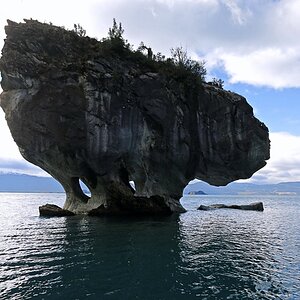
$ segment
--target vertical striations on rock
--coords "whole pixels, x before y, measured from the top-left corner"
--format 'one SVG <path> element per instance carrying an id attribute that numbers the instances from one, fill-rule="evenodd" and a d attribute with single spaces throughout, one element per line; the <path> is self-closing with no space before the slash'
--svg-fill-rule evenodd
<path id="1" fill-rule="evenodd" d="M 76 213 L 108 214 L 147 213 L 167 213 L 184 211 L 179 201 L 183 189 L 190 180 L 197 178 L 214 185 L 223 185 L 241 178 L 247 178 L 265 165 L 269 155 L 268 128 L 254 117 L 252 108 L 242 96 L 204 83 L 183 82 L 177 78 L 144 65 L 129 55 L 116 55 L 103 50 L 101 42 L 87 37 L 80 37 L 73 32 L 54 26 L 27 19 L 24 23 L 9 22 L 5 28 L 7 36 L 0 61 L 2 80 L 1 106 L 4 110 L 11 133 L 24 158 L 45 170 L 62 184 L 66 192 L 65 208 Z M 85 196 L 79 184 L 79 178 L 90 188 L 91 196 Z M 135 181 L 135 190 L 130 186 L 129 181 Z"/>

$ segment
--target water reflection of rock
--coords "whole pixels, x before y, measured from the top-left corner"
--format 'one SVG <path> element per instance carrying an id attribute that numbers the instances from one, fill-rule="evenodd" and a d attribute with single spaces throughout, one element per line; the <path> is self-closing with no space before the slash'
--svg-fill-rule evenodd
<path id="1" fill-rule="evenodd" d="M 132 218 L 97 218 L 76 216 L 66 219 L 66 243 L 63 267 L 60 273 L 61 283 L 71 282 L 64 287 L 66 293 L 78 298 L 86 296 L 77 294 L 74 290 L 74 285 L 78 286 L 76 290 L 85 291 L 89 294 L 111 296 L 115 299 L 133 299 L 134 295 L 142 299 L 164 299 L 166 294 L 177 296 L 179 292 L 178 279 L 178 267 L 181 263 L 179 244 L 179 219 L 175 216 L 166 217 Z"/>

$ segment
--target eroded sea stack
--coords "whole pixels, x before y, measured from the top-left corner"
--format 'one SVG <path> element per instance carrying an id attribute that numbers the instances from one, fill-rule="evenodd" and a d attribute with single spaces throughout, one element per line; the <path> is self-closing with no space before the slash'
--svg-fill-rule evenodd
<path id="1" fill-rule="evenodd" d="M 192 82 L 184 82 L 177 77 L 156 70 L 151 64 L 143 63 L 134 56 L 110 53 L 98 41 L 55 26 L 28 20 L 23 23 L 9 22 L 5 29 L 7 35 L 0 63 L 2 82 L 1 106 L 5 112 L 6 118 L 13 137 L 25 159 L 45 170 L 61 183 L 67 193 L 64 208 L 76 213 L 110 214 L 127 213 L 167 213 L 184 211 L 179 202 L 183 189 L 190 180 L 197 178 L 214 185 L 223 185 L 241 178 L 248 178 L 256 171 L 264 166 L 269 156 L 268 128 L 253 116 L 253 110 L 242 96 L 204 83 L 199 85 Z M 85 195 L 79 185 L 79 178 L 90 188 L 91 198 Z M 132 180 L 135 184 L 135 191 L 128 182 Z"/>

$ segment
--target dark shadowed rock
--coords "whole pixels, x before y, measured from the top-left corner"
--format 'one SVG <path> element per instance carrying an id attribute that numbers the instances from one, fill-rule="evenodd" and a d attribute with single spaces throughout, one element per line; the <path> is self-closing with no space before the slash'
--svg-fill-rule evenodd
<path id="1" fill-rule="evenodd" d="M 55 217 L 72 216 L 74 215 L 74 213 L 68 210 L 60 208 L 59 206 L 52 204 L 47 204 L 39 207 L 40 216 Z"/>
<path id="2" fill-rule="evenodd" d="M 77 213 L 99 210 L 122 211 L 126 208 L 144 212 L 148 210 L 154 213 L 163 210 L 178 212 L 184 211 L 179 201 L 183 189 L 191 179 L 197 178 L 214 185 L 223 185 L 241 178 L 248 178 L 256 171 L 264 166 L 269 156 L 268 128 L 255 118 L 251 107 L 242 96 L 216 87 L 187 80 L 162 72 L 149 64 L 144 64 L 127 53 L 117 54 L 104 51 L 101 42 L 85 37 L 80 37 L 73 32 L 31 20 L 24 23 L 9 22 L 5 29 L 7 35 L 0 62 L 2 82 L 1 106 L 4 110 L 10 130 L 24 158 L 45 170 L 62 184 L 67 196 L 64 208 Z M 79 178 L 90 188 L 91 196 L 85 196 L 79 184 Z M 128 182 L 132 180 L 135 184 L 135 191 Z"/>
<path id="3" fill-rule="evenodd" d="M 159 196 L 152 196 L 148 198 L 144 197 L 133 197 L 133 196 L 126 199 L 120 197 L 120 201 L 114 202 L 116 201 L 108 201 L 108 206 L 101 205 L 97 208 L 93 209 L 89 211 L 89 215 L 96 216 L 121 215 L 170 215 L 174 211 L 182 210 L 183 211 L 181 206 L 178 208 L 173 208 L 172 204 L 166 203 L 164 198 Z"/>
<path id="4" fill-rule="evenodd" d="M 257 203 L 252 203 L 248 205 L 232 205 L 218 204 L 208 205 L 210 206 L 200 205 L 198 209 L 199 210 L 211 210 L 223 208 L 237 209 L 244 210 L 245 210 L 264 211 L 263 203 L 261 202 L 255 202 Z"/>

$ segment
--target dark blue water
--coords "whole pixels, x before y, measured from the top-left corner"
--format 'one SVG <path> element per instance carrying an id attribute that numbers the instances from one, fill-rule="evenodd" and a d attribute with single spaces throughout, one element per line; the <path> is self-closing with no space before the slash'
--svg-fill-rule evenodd
<path id="1" fill-rule="evenodd" d="M 182 202 L 188 212 L 177 217 L 137 218 L 133 219 L 101 218 L 82 216 L 62 218 L 42 218 L 38 216 L 38 206 L 47 203 L 63 204 L 64 194 L 0 194 L 0 299 L 7 299 L 193 299 L 197 298 L 202 299 L 300 299 L 300 197 L 272 196 L 204 196 L 184 198 Z M 265 212 L 240 211 L 236 210 L 196 211 L 200 204 L 220 203 L 233 204 L 249 203 L 263 200 L 265 207 Z"/>

